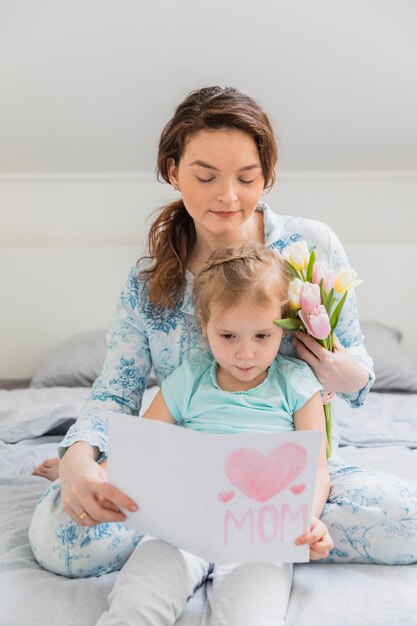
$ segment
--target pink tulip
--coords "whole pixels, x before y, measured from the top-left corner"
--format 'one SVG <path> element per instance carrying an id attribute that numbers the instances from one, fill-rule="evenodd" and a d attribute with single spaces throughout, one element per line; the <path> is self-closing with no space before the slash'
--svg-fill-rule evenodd
<path id="1" fill-rule="evenodd" d="M 326 293 L 329 293 L 333 286 L 334 282 L 334 273 L 332 269 L 330 269 L 325 261 L 315 261 L 313 266 L 312 277 L 312 283 L 319 285 L 321 280 L 323 280 L 323 288 Z"/>
<path id="2" fill-rule="evenodd" d="M 326 339 L 330 333 L 331 329 L 329 317 L 325 308 L 323 305 L 319 305 L 308 315 L 304 310 L 299 310 L 299 315 L 309 334 L 319 340 Z"/>
<path id="3" fill-rule="evenodd" d="M 317 308 L 321 303 L 320 293 L 320 289 L 318 284 L 313 284 L 308 282 L 304 282 L 301 288 L 300 293 L 300 306 L 307 314 L 311 314 L 313 310 Z"/>

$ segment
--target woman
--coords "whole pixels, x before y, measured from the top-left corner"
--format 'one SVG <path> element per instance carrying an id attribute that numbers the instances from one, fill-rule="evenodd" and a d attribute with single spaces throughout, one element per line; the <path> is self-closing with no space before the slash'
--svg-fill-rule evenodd
<path id="1" fill-rule="evenodd" d="M 315 248 L 317 257 L 327 261 L 336 271 L 348 261 L 338 238 L 326 225 L 306 219 L 276 216 L 260 198 L 272 185 L 277 157 L 276 142 L 268 117 L 254 100 L 233 88 L 210 87 L 193 92 L 180 104 L 161 135 L 158 158 L 158 173 L 179 192 L 180 198 L 164 208 L 151 227 L 149 237 L 149 254 L 132 269 L 120 297 L 117 316 L 108 331 L 108 351 L 104 366 L 78 419 L 60 445 L 60 479 L 47 490 L 36 509 L 30 531 L 30 540 L 36 558 L 44 568 L 68 576 L 90 576 L 120 569 L 141 537 L 123 526 L 125 517 L 120 509 L 134 509 L 138 504 L 107 482 L 105 470 L 99 464 L 106 459 L 107 445 L 106 409 L 137 414 L 152 365 L 159 384 L 184 360 L 189 349 L 199 344 L 202 334 L 191 300 L 193 276 L 213 251 L 220 247 L 256 242 L 281 250 L 290 242 L 303 239 Z M 327 560 L 331 562 L 410 563 L 417 561 L 417 536 L 412 520 L 403 519 L 404 535 L 384 533 L 385 524 L 400 520 L 400 511 L 410 507 L 412 486 L 392 476 L 346 466 L 334 457 L 330 462 L 331 494 L 322 516 L 335 545 Z M 351 294 L 344 307 L 336 332 L 335 351 L 331 354 L 305 333 L 283 339 L 279 352 L 301 358 L 311 366 L 326 392 L 340 394 L 354 407 L 362 404 L 374 379 L 372 361 L 366 352 L 359 327 L 355 297 Z"/>

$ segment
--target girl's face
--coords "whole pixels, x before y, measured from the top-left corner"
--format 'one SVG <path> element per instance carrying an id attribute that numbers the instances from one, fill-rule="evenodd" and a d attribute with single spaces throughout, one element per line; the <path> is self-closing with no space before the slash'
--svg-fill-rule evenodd
<path id="1" fill-rule="evenodd" d="M 223 311 L 214 304 L 210 307 L 210 315 L 207 323 L 202 323 L 202 329 L 208 340 L 213 355 L 218 364 L 217 379 L 219 386 L 223 389 L 229 391 L 247 390 L 259 385 L 266 377 L 268 368 L 276 356 L 282 339 L 283 330 L 272 322 L 276 319 L 281 319 L 281 307 L 276 305 L 261 306 L 243 297 L 232 307 Z"/>
<path id="2" fill-rule="evenodd" d="M 232 129 L 221 129 L 213 131 L 200 131 L 189 140 L 178 165 L 171 158 L 168 167 L 170 182 L 179 187 L 187 211 L 194 220 L 197 234 L 204 237 L 228 235 L 245 223 L 253 214 L 262 194 L 265 183 L 257 147 L 252 137 L 243 131 Z"/>

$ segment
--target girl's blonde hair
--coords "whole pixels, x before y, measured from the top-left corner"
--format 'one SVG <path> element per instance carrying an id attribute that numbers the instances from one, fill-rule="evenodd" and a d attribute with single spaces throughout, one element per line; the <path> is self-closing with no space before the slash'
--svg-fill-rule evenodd
<path id="1" fill-rule="evenodd" d="M 193 290 L 193 299 L 195 307 L 203 322 L 207 324 L 210 314 L 210 308 L 214 305 L 225 310 L 236 304 L 242 297 L 248 297 L 261 306 L 275 304 L 282 307 L 282 313 L 284 317 L 289 301 L 288 291 L 289 283 L 289 278 L 282 259 L 277 252 L 257 243 L 251 243 L 238 246 L 219 249 L 212 254 L 195 278 Z"/>
<path id="2" fill-rule="evenodd" d="M 191 92 L 179 105 L 163 130 L 160 138 L 157 161 L 158 177 L 169 183 L 168 163 L 171 158 L 178 165 L 182 157 L 188 141 L 201 130 L 237 129 L 252 137 L 257 147 L 265 183 L 265 190 L 269 190 L 274 182 L 278 151 L 276 139 L 269 119 L 262 106 L 251 97 L 232 87 L 210 86 Z M 186 210 L 182 200 L 177 200 L 163 207 L 151 226 L 148 238 L 148 253 L 140 259 L 150 259 L 152 264 L 139 272 L 139 277 L 147 283 L 150 301 L 156 306 L 174 308 L 179 305 L 183 297 L 187 265 L 196 241 L 196 232 L 193 220 Z"/>

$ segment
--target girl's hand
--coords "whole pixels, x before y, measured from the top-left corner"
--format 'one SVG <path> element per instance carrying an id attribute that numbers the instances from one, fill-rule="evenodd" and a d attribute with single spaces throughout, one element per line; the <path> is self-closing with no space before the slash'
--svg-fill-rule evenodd
<path id="1" fill-rule="evenodd" d="M 305 332 L 300 331 L 296 331 L 293 336 L 293 342 L 294 348 L 298 357 L 308 363 L 314 372 L 326 392 L 334 393 L 338 392 L 347 393 L 352 393 L 361 389 L 367 384 L 369 377 L 365 369 L 356 362 L 347 349 L 342 346 L 336 336 L 334 338 L 334 349 L 332 353 L 319 344 L 317 340 L 312 337 Z"/>
<path id="2" fill-rule="evenodd" d="M 123 522 L 127 519 L 121 508 L 133 511 L 137 509 L 136 504 L 130 498 L 107 482 L 107 469 L 94 460 L 93 449 L 89 444 L 79 441 L 69 448 L 60 463 L 60 470 L 62 505 L 67 514 L 79 525 L 91 527 L 104 522 Z"/>
<path id="3" fill-rule="evenodd" d="M 333 546 L 333 541 L 330 536 L 327 526 L 317 517 L 313 517 L 310 532 L 306 533 L 295 540 L 296 545 L 310 544 L 310 560 L 316 560 L 327 557 Z"/>
<path id="4" fill-rule="evenodd" d="M 334 393 L 324 392 L 324 393 L 322 396 L 322 401 L 323 405 L 330 403 L 335 395 Z"/>

